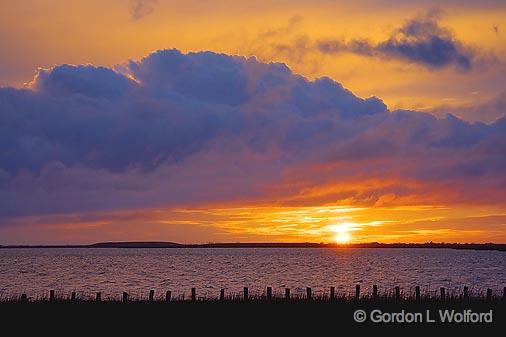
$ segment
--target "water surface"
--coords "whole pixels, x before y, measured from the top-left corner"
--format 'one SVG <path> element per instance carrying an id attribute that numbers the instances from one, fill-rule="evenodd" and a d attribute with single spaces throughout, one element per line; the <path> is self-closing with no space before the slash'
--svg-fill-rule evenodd
<path id="1" fill-rule="evenodd" d="M 160 296 L 170 289 L 175 296 L 189 296 L 191 287 L 196 287 L 199 296 L 218 297 L 220 288 L 225 288 L 228 293 L 240 293 L 246 285 L 252 294 L 261 294 L 267 286 L 272 286 L 275 293 L 281 295 L 286 287 L 291 288 L 294 294 L 303 293 L 306 287 L 312 287 L 315 294 L 327 293 L 329 286 L 335 286 L 338 294 L 349 294 L 353 292 L 356 284 L 361 284 L 364 292 L 369 292 L 373 284 L 378 284 L 381 292 L 391 291 L 394 286 L 399 286 L 407 293 L 412 292 L 416 285 L 421 286 L 423 292 L 435 292 L 440 287 L 445 287 L 451 292 L 460 292 L 465 284 L 477 293 L 491 287 L 498 294 L 506 284 L 506 261 L 504 252 L 442 249 L 412 249 L 396 248 L 377 249 L 276 248 L 191 248 L 139 249 L 105 248 L 58 248 L 0 249 L 0 297 L 10 297 L 25 293 L 32 297 L 47 296 L 49 289 L 55 289 L 60 295 L 67 295 L 73 290 L 85 296 L 101 291 L 104 297 L 119 297 L 124 290 L 137 297 L 145 296 L 151 288 Z"/>

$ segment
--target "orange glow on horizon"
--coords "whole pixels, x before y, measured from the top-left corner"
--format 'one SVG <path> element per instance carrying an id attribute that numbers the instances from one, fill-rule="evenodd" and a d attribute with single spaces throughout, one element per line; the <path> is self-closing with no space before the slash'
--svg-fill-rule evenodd
<path id="1" fill-rule="evenodd" d="M 31 241 L 35 244 L 60 243 L 87 243 L 101 241 L 170 241 L 184 243 L 227 242 L 281 242 L 368 243 L 372 242 L 391 243 L 457 242 L 466 243 L 506 242 L 506 210 L 498 208 L 454 207 L 431 206 L 375 207 L 371 208 L 329 205 L 321 206 L 263 206 L 154 209 L 102 212 L 89 216 L 79 214 L 23 217 L 16 220 L 12 226 L 0 226 L 0 236 L 14 238 L 13 244 L 26 241 L 24 234 L 29 227 L 38 241 Z M 476 223 L 483 224 L 481 229 L 476 228 Z"/>

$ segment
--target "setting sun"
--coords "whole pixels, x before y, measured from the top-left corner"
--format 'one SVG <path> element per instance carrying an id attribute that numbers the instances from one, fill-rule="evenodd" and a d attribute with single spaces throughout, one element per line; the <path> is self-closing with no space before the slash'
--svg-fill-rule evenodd
<path id="1" fill-rule="evenodd" d="M 352 235 L 351 237 L 350 231 L 352 231 L 359 230 L 361 226 L 359 224 L 352 222 L 347 222 L 336 225 L 333 225 L 329 226 L 329 229 L 337 234 L 333 237 L 336 242 L 341 244 L 348 243 L 352 240 Z"/>
<path id="2" fill-rule="evenodd" d="M 334 237 L 335 241 L 340 244 L 349 243 L 351 240 L 352 239 L 350 234 L 345 232 L 346 233 L 339 234 Z"/>

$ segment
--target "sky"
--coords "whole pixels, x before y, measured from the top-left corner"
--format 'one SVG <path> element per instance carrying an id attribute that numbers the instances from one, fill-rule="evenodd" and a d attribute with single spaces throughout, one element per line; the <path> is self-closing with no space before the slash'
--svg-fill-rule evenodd
<path id="1" fill-rule="evenodd" d="M 5 0 L 0 2 L 0 244 L 68 244 L 104 241 L 172 241 L 184 243 L 223 242 L 506 242 L 506 3 L 502 1 L 329 1 L 177 1 L 165 0 L 17 1 Z"/>

